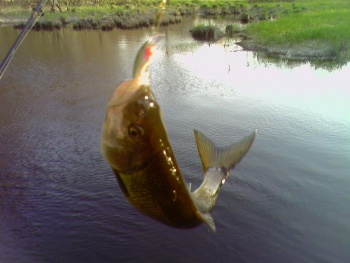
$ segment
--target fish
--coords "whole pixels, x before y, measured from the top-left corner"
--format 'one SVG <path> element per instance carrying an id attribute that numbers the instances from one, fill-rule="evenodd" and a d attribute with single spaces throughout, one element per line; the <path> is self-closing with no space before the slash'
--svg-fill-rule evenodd
<path id="1" fill-rule="evenodd" d="M 102 155 L 111 168 L 126 200 L 142 214 L 171 227 L 183 229 L 191 229 L 206 223 L 211 231 L 215 232 L 216 228 L 211 213 L 216 203 L 221 188 L 235 166 L 239 163 L 249 150 L 255 138 L 256 130 L 241 140 L 224 148 L 217 147 L 210 139 L 196 129 L 194 131 L 194 136 L 204 173 L 204 180 L 196 190 L 191 191 L 191 184 L 186 183 L 177 163 L 162 117 L 161 109 L 150 86 L 149 64 L 155 47 L 162 38 L 156 34 L 143 44 L 136 56 L 133 71 L 133 78 L 120 84 L 110 98 L 107 104 L 105 120 L 103 124 L 100 147 Z"/>

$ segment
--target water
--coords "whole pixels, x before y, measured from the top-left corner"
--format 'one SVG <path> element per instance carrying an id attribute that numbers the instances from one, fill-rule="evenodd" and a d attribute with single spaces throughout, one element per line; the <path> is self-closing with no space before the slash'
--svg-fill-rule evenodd
<path id="1" fill-rule="evenodd" d="M 177 158 L 186 180 L 195 188 L 202 180 L 201 166 L 193 139 L 192 128 L 199 129 L 219 145 L 224 146 L 258 128 L 258 135 L 250 151 L 234 171 L 223 188 L 213 215 L 217 228 L 215 235 L 204 225 L 192 230 L 173 229 L 142 216 L 125 201 L 114 177 L 99 151 L 100 134 L 107 100 L 119 82 L 131 77 L 133 59 L 136 51 L 149 34 L 147 30 L 101 32 L 97 31 L 76 32 L 66 29 L 56 32 L 31 32 L 23 43 L 0 83 L 0 262 L 253 262 L 348 262 L 350 255 L 350 93 L 348 86 L 349 65 L 333 71 L 312 66 L 307 63 L 292 66 L 286 62 L 273 63 L 250 52 L 243 52 L 232 43 L 224 49 L 222 43 L 211 45 L 192 41 L 187 32 L 194 21 L 190 20 L 182 24 L 169 27 L 167 34 L 168 43 L 163 42 L 151 66 L 153 89 L 162 108 L 164 120 Z M 18 33 L 10 28 L 0 28 L 0 59 L 4 56 Z"/>

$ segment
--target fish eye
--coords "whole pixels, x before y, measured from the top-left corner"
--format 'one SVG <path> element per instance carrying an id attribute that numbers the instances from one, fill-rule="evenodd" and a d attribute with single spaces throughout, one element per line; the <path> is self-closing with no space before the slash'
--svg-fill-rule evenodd
<path id="1" fill-rule="evenodd" d="M 128 129 L 128 133 L 131 138 L 138 138 L 142 136 L 144 132 L 142 128 L 140 126 L 136 125 L 130 125 Z"/>

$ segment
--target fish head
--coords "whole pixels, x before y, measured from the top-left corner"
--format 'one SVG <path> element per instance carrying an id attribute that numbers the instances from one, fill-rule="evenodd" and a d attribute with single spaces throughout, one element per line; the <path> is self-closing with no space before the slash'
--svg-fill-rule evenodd
<path id="1" fill-rule="evenodd" d="M 102 131 L 101 146 L 101 150 L 104 157 L 111 166 L 111 167 L 120 172 L 127 174 L 137 170 L 150 160 L 154 156 L 158 149 L 159 139 L 164 128 L 161 120 L 159 106 L 149 85 L 144 84 L 137 79 L 134 79 L 124 82 L 120 85 L 112 96 L 107 106 L 106 116 Z"/>
<path id="2" fill-rule="evenodd" d="M 164 128 L 160 116 L 160 110 L 150 86 L 150 77 L 149 68 L 150 60 L 154 52 L 156 45 L 164 36 L 155 34 L 143 44 L 135 57 L 133 73 L 133 79 L 123 82 L 116 90 L 108 102 L 106 116 L 102 131 L 101 150 L 104 157 L 107 161 L 115 170 L 125 173 L 131 173 L 146 163 L 152 157 L 158 149 L 157 145 Z"/>

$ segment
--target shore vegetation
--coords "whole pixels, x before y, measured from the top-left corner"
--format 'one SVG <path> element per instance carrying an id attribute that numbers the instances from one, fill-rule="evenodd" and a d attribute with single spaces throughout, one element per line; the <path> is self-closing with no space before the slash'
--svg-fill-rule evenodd
<path id="1" fill-rule="evenodd" d="M 333 57 L 342 60 L 349 60 L 350 56 L 350 1 L 346 0 L 335 0 L 331 1 L 327 0 L 302 0 L 296 1 L 291 5 L 301 6 L 300 10 L 306 10 L 302 12 L 293 12 L 282 16 L 275 20 L 248 24 L 246 34 L 253 38 L 255 42 L 265 47 L 276 46 L 287 48 L 299 47 L 304 49 L 311 48 L 317 49 L 328 54 L 327 57 Z"/>
<path id="2" fill-rule="evenodd" d="M 208 17 L 226 16 L 246 24 L 244 32 L 240 30 L 239 34 L 243 39 L 240 44 L 247 50 L 260 50 L 286 57 L 295 57 L 300 59 L 309 58 L 328 60 L 336 59 L 346 61 L 350 60 L 350 0 L 211 0 L 167 0 L 167 7 L 162 24 L 166 25 L 180 22 L 183 16 L 198 14 Z M 39 20 L 36 29 L 53 30 L 67 24 L 72 24 L 74 29 L 95 29 L 110 30 L 114 28 L 130 29 L 150 26 L 154 23 L 154 19 L 160 0 L 89 0 L 85 1 L 79 0 L 52 0 L 47 3 L 44 9 L 44 14 Z M 24 23 L 31 13 L 37 2 L 33 0 L 0 0 L 0 24 L 4 24 L 16 22 L 19 29 Z M 237 30 L 230 25 L 229 20 L 226 32 L 228 36 L 234 36 Z M 202 28 L 197 28 L 207 36 L 213 31 L 206 31 Z"/>

